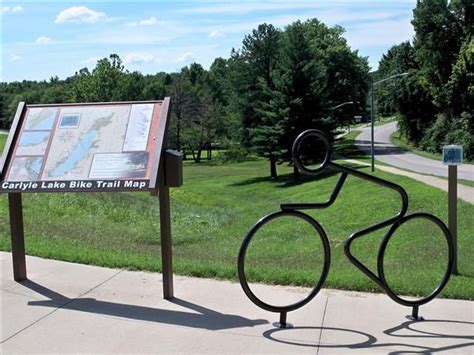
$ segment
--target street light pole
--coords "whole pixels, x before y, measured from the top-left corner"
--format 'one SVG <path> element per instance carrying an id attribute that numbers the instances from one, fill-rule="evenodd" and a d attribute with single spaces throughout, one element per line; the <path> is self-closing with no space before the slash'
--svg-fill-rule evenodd
<path id="1" fill-rule="evenodd" d="M 374 160 L 375 162 L 374 149 L 374 123 L 375 119 L 374 108 L 374 86 L 391 79 L 398 77 L 405 76 L 409 74 L 408 72 L 404 72 L 402 73 L 396 74 L 383 79 L 378 81 L 374 83 L 373 78 L 373 74 L 371 77 L 371 171 L 373 172 L 375 171 L 375 167 Z"/>
<path id="2" fill-rule="evenodd" d="M 373 77 L 371 80 L 371 171 L 373 172 L 375 171 L 374 156 L 374 86 Z"/>

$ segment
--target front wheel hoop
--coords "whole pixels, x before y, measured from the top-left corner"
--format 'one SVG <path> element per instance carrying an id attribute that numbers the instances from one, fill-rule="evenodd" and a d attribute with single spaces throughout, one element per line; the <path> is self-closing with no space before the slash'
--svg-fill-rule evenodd
<path id="1" fill-rule="evenodd" d="M 330 262 L 330 245 L 326 233 L 319 223 L 307 214 L 297 211 L 290 211 L 282 210 L 270 214 L 262 218 L 256 223 L 245 237 L 241 246 L 238 258 L 238 272 L 239 280 L 244 292 L 251 301 L 259 307 L 268 311 L 281 313 L 295 310 L 305 305 L 316 296 L 322 287 L 326 279 L 329 270 Z M 248 247 L 253 237 L 259 229 L 261 227 L 272 220 L 283 216 L 292 216 L 300 218 L 308 222 L 315 229 L 321 240 L 324 252 L 324 263 L 320 278 L 309 294 L 303 299 L 295 303 L 285 306 L 275 306 L 262 301 L 253 293 L 248 284 L 245 273 L 245 255 Z"/>

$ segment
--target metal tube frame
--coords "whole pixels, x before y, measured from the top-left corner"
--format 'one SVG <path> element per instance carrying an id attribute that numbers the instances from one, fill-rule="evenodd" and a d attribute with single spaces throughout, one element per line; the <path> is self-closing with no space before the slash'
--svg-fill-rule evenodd
<path id="1" fill-rule="evenodd" d="M 349 261 L 385 291 L 390 298 L 401 305 L 412 307 L 412 313 L 408 318 L 416 320 L 423 320 L 419 315 L 419 306 L 428 302 L 435 298 L 446 285 L 453 271 L 455 263 L 455 249 L 450 231 L 440 219 L 428 213 L 414 213 L 407 215 L 408 207 L 408 194 L 402 186 L 369 174 L 332 162 L 331 158 L 332 148 L 327 137 L 323 132 L 313 129 L 301 133 L 296 139 L 292 148 L 293 161 L 296 167 L 304 173 L 315 176 L 326 169 L 341 173 L 337 182 L 328 200 L 320 203 L 288 203 L 280 205 L 281 212 L 275 212 L 261 219 L 251 230 L 243 242 L 239 255 L 238 270 L 240 282 L 246 295 L 259 307 L 275 312 L 280 312 L 280 322 L 275 325 L 281 327 L 286 327 L 286 313 L 302 306 L 315 296 L 321 287 L 326 275 L 324 272 L 320 282 L 306 299 L 300 303 L 284 307 L 277 307 L 266 304 L 257 298 L 248 287 L 244 271 L 244 262 L 246 249 L 253 235 L 263 223 L 274 218 L 282 213 L 295 214 L 322 229 L 315 219 L 297 210 L 312 209 L 322 209 L 330 207 L 336 200 L 346 180 L 349 175 L 365 180 L 395 191 L 400 195 L 401 203 L 400 210 L 395 216 L 355 232 L 348 237 L 344 244 L 344 252 Z M 404 223 L 415 218 L 421 218 L 428 219 L 439 227 L 445 236 L 448 248 L 448 262 L 446 272 L 441 281 L 432 293 L 419 300 L 405 300 L 394 293 L 386 282 L 383 264 L 386 247 L 395 230 Z M 378 276 L 374 273 L 351 253 L 351 246 L 354 241 L 365 235 L 381 229 L 388 226 L 392 226 L 383 239 L 379 249 L 377 260 L 377 268 Z M 326 150 L 323 162 L 316 169 L 309 169 L 302 163 L 299 157 L 299 148 L 303 140 L 308 137 L 317 137 L 322 139 Z M 329 268 L 328 264 L 330 259 L 330 252 L 326 250 L 325 267 Z M 327 240 L 324 230 L 317 231 Z"/>
<path id="2" fill-rule="evenodd" d="M 393 224 L 405 216 L 408 209 L 408 196 L 405 190 L 399 185 L 372 175 L 367 174 L 354 169 L 337 164 L 329 161 L 326 168 L 337 172 L 341 172 L 339 179 L 334 188 L 329 199 L 325 202 L 321 203 L 283 204 L 279 207 L 283 210 L 318 209 L 322 209 L 330 207 L 335 201 L 345 182 L 348 175 L 354 176 L 364 180 L 369 181 L 384 187 L 389 188 L 399 193 L 401 200 L 401 206 L 397 215 L 358 231 L 349 236 L 345 242 L 344 247 L 345 254 L 349 261 L 383 289 L 386 290 L 386 287 L 379 277 L 371 271 L 351 253 L 350 249 L 353 242 L 364 235 L 368 234 Z M 380 263 L 380 254 L 378 261 Z"/>
<path id="3" fill-rule="evenodd" d="M 453 272 L 455 264 L 455 248 L 452 235 L 444 223 L 435 216 L 425 213 L 415 213 L 407 215 L 409 201 L 407 192 L 399 185 L 372 175 L 364 173 L 355 169 L 338 164 L 331 161 L 332 148 L 326 135 L 318 130 L 307 130 L 299 135 L 294 142 L 292 149 L 293 160 L 296 166 L 305 173 L 314 176 L 327 169 L 341 173 L 341 174 L 328 200 L 322 203 L 281 204 L 280 208 L 285 211 L 305 209 L 321 209 L 330 207 L 335 201 L 349 175 L 365 180 L 395 191 L 400 195 L 401 203 L 399 212 L 394 216 L 385 220 L 355 232 L 348 237 L 344 244 L 344 252 L 349 261 L 385 291 L 388 296 L 398 303 L 406 306 L 413 307 L 411 317 L 415 319 L 423 319 L 417 315 L 419 306 L 432 300 L 444 288 Z M 395 294 L 388 285 L 385 279 L 383 263 L 386 246 L 397 228 L 402 224 L 413 218 L 422 218 L 430 220 L 440 228 L 445 236 L 448 247 L 448 263 L 447 270 L 438 287 L 429 295 L 419 300 L 413 301 L 408 301 Z M 377 258 L 377 275 L 367 267 L 351 253 L 351 246 L 353 242 L 363 236 L 381 229 L 391 225 L 380 246 Z M 302 164 L 299 157 L 299 148 L 304 139 L 310 137 L 316 137 L 322 140 L 326 150 L 323 162 L 315 169 L 309 169 Z"/>

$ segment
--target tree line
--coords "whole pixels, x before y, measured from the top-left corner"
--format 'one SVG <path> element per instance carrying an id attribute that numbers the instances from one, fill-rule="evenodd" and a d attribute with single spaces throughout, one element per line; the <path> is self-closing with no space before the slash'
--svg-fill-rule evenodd
<path id="1" fill-rule="evenodd" d="M 472 159 L 474 152 L 472 121 L 474 117 L 474 39 L 472 35 L 474 28 L 474 3 L 470 0 L 419 0 L 413 12 L 412 22 L 415 32 L 412 43 L 407 41 L 392 47 L 381 59 L 377 76 L 381 78 L 397 73 L 408 72 L 408 76 L 398 82 L 392 81 L 384 83 L 376 92 L 379 112 L 383 114 L 397 114 L 401 131 L 409 141 L 424 150 L 439 153 L 443 144 L 460 144 L 464 146 L 465 158 Z"/>
<path id="2" fill-rule="evenodd" d="M 316 19 L 294 22 L 282 30 L 263 23 L 244 37 L 240 48 L 232 49 L 228 58 L 216 58 L 207 71 L 199 63 L 193 63 L 174 73 L 161 72 L 151 75 L 128 71 L 117 54 L 99 60 L 92 70 L 84 68 L 64 80 L 54 77 L 47 81 L 29 81 L 1 83 L 0 126 L 5 129 L 9 127 L 18 102 L 43 103 L 154 100 L 168 96 L 172 97 L 172 120 L 169 137 L 171 147 L 178 149 L 197 162 L 211 158 L 212 148 L 216 143 L 227 149 L 221 158 L 237 160 L 252 152 L 268 159 L 270 176 L 277 177 L 277 163 L 290 162 L 291 144 L 300 132 L 309 128 L 320 128 L 332 138 L 337 129 L 351 123 L 354 116 L 368 113 L 368 96 L 370 83 L 397 73 L 409 72 L 405 78 L 385 82 L 376 88 L 377 109 L 380 114 L 397 114 L 402 133 L 411 141 L 425 150 L 439 151 L 441 145 L 447 143 L 463 144 L 466 157 L 472 157 L 472 122 L 474 95 L 473 71 L 474 59 L 472 4 L 465 0 L 419 0 L 413 12 L 414 39 L 392 47 L 382 58 L 377 72 L 369 73 L 368 60 L 348 45 L 344 37 L 344 29 L 339 26 L 329 27 Z M 339 108 L 340 103 L 353 103 Z"/>
<path id="3" fill-rule="evenodd" d="M 197 162 L 210 157 L 212 145 L 216 143 L 227 148 L 226 156 L 233 160 L 252 152 L 269 160 L 271 177 L 277 177 L 277 163 L 290 162 L 291 144 L 298 133 L 307 128 L 320 128 L 330 136 L 337 127 L 350 122 L 355 112 L 359 112 L 365 104 L 368 87 L 368 60 L 360 56 L 357 51 L 351 50 L 343 36 L 344 30 L 339 26 L 329 27 L 315 18 L 304 22 L 297 21 L 280 30 L 269 24 L 261 24 L 243 39 L 242 47 L 231 51 L 229 58 L 216 58 L 207 71 L 197 62 L 184 67 L 179 72 L 148 75 L 126 70 L 119 56 L 114 54 L 100 60 L 92 70 L 83 68 L 64 81 L 55 77 L 43 82 L 30 81 L 2 83 L 1 127 L 8 128 L 19 100 L 30 103 L 93 102 L 151 100 L 172 96 L 172 122 L 169 136 L 170 146 L 182 151 Z M 334 112 L 330 108 L 346 101 L 358 102 L 361 107 L 352 107 Z"/>

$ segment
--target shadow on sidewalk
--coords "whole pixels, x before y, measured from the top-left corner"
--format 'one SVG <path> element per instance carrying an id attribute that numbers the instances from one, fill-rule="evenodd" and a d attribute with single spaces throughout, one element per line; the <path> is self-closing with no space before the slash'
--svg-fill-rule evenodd
<path id="1" fill-rule="evenodd" d="M 369 349 L 374 348 L 385 351 L 389 354 L 395 355 L 395 354 L 418 353 L 428 354 L 457 349 L 474 347 L 474 336 L 470 335 L 474 323 L 465 321 L 443 320 L 425 320 L 421 322 L 417 321 L 407 321 L 398 326 L 382 331 L 386 335 L 399 338 L 396 342 L 378 342 L 377 338 L 370 334 L 356 330 L 340 328 L 326 327 L 298 327 L 283 329 L 273 329 L 265 331 L 263 335 L 266 339 L 277 342 L 295 346 L 320 348 L 345 349 Z M 445 334 L 414 329 L 413 325 L 418 324 L 442 324 L 444 323 L 454 323 L 466 327 L 467 333 L 462 335 L 456 334 Z M 357 337 L 362 337 L 364 341 L 353 343 L 341 344 L 332 342 L 321 342 L 322 336 L 326 330 L 337 334 L 331 339 L 338 339 L 347 337 L 348 333 L 351 340 Z M 434 347 L 428 345 L 431 339 L 438 339 L 455 340 L 456 343 L 444 346 Z M 309 331 L 304 341 L 290 338 L 292 332 L 300 332 Z M 403 342 L 402 341 L 415 338 L 420 339 L 420 343 L 416 344 Z M 317 330 L 320 330 L 319 336 L 316 338 Z M 396 346 L 397 350 L 389 351 Z M 395 334 L 400 331 L 404 334 Z M 311 339 L 316 339 L 312 343 Z"/>
<path id="2" fill-rule="evenodd" d="M 268 321 L 262 319 L 252 320 L 237 315 L 225 314 L 176 298 L 169 302 L 192 311 L 192 312 L 177 311 L 133 305 L 103 301 L 92 298 L 69 298 L 62 295 L 30 280 L 26 280 L 20 283 L 29 289 L 34 291 L 50 299 L 45 301 L 30 301 L 27 305 L 34 306 L 49 307 L 104 315 L 137 320 L 211 330 L 220 330 L 245 327 L 251 327 L 268 323 Z"/>

